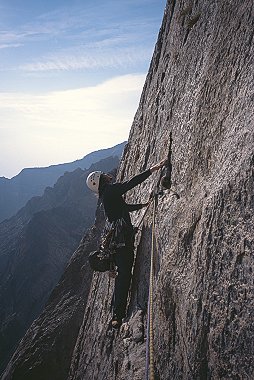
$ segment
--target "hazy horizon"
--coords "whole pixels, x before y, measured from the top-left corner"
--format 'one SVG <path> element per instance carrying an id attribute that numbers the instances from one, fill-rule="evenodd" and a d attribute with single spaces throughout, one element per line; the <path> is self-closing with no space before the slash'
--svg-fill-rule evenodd
<path id="1" fill-rule="evenodd" d="M 20 174 L 24 169 L 34 169 L 47 168 L 52 166 L 63 165 L 68 164 L 73 162 L 82 160 L 84 158 L 91 153 L 93 153 L 101 150 L 108 149 L 112 148 L 118 145 L 122 144 L 127 141 L 125 140 L 121 142 L 111 146 L 106 147 L 99 149 L 93 150 L 87 153 L 82 156 L 70 161 L 59 162 L 53 163 L 49 165 L 41 166 L 37 166 L 25 167 L 21 169 L 18 173 L 11 177 L 0 176 L 0 178 L 12 179 L 13 178 Z"/>

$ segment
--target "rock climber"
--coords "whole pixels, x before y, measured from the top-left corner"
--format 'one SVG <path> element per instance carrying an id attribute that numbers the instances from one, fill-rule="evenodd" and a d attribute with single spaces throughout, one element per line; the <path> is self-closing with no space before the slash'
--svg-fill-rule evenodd
<path id="1" fill-rule="evenodd" d="M 117 232 L 116 236 L 117 244 L 116 252 L 114 256 L 114 261 L 117 268 L 117 275 L 115 279 L 115 284 L 113 306 L 113 317 L 111 321 L 112 327 L 117 329 L 121 326 L 123 318 L 125 317 L 128 294 L 131 280 L 131 274 L 134 258 L 134 230 L 129 213 L 133 211 L 138 210 L 149 204 L 127 204 L 122 196 L 126 192 L 145 181 L 151 174 L 164 166 L 166 162 L 165 159 L 160 162 L 152 166 L 147 170 L 135 176 L 131 179 L 121 183 L 121 182 L 112 183 L 112 176 L 108 174 L 98 171 L 90 173 L 87 178 L 86 182 L 88 187 L 97 194 L 102 201 L 107 219 L 110 223 L 117 222 Z"/>

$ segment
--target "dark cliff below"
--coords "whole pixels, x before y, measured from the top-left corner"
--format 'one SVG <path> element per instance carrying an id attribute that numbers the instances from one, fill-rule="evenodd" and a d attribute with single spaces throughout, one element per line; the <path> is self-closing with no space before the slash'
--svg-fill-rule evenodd
<path id="1" fill-rule="evenodd" d="M 84 233 L 93 224 L 97 203 L 97 197 L 85 186 L 85 179 L 89 172 L 79 169 L 70 173 L 66 172 L 57 182 L 53 188 L 48 187 L 42 196 L 33 198 L 13 217 L 0 224 L 0 355 L 1 359 L 0 366 L 0 374 L 6 365 L 17 344 L 33 321 L 41 312 L 51 292 L 57 284 L 73 252 L 77 248 Z M 91 170 L 109 171 L 118 166 L 120 160 L 117 156 L 104 159 L 92 165 Z"/>
<path id="2" fill-rule="evenodd" d="M 254 372 L 254 328 L 253 324 L 254 302 L 253 276 L 254 176 L 254 120 L 253 113 L 254 91 L 253 43 L 254 27 L 254 5 L 252 0 L 219 1 L 213 0 L 202 1 L 170 0 L 167 4 L 163 21 L 147 78 L 118 174 L 119 181 L 133 176 L 166 156 L 168 152 L 170 132 L 173 138 L 172 155 L 172 184 L 181 199 L 176 199 L 168 190 L 159 198 L 155 219 L 154 312 L 154 362 L 156 378 L 162 380 L 177 379 L 252 379 Z M 96 224 L 75 254 L 44 312 L 28 331 L 6 369 L 3 379 L 106 380 L 141 380 L 145 377 L 147 308 L 152 215 L 150 210 L 144 219 L 137 240 L 136 258 L 127 319 L 118 332 L 109 330 L 110 308 L 113 286 L 107 274 L 89 274 L 86 258 L 90 250 L 96 245 L 103 222 L 98 216 Z M 154 173 L 147 181 L 128 194 L 128 202 L 146 201 L 160 176 Z M 136 225 L 143 214 L 141 210 L 133 220 Z M 47 363 L 49 367 L 48 378 L 46 374 Z"/>

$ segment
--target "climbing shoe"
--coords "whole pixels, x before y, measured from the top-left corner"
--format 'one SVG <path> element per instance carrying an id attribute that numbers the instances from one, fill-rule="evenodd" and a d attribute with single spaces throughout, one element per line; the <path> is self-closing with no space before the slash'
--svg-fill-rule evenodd
<path id="1" fill-rule="evenodd" d="M 111 326 L 115 329 L 119 329 L 122 323 L 122 319 L 115 315 L 114 315 L 111 321 Z"/>

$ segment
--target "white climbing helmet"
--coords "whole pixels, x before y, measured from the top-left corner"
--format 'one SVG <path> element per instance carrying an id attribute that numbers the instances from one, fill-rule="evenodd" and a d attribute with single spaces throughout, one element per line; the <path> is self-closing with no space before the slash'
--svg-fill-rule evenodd
<path id="1" fill-rule="evenodd" d="M 86 180 L 86 183 L 90 190 L 94 191 L 94 192 L 98 193 L 99 189 L 99 185 L 100 177 L 102 173 L 101 171 L 96 171 L 89 174 Z"/>

